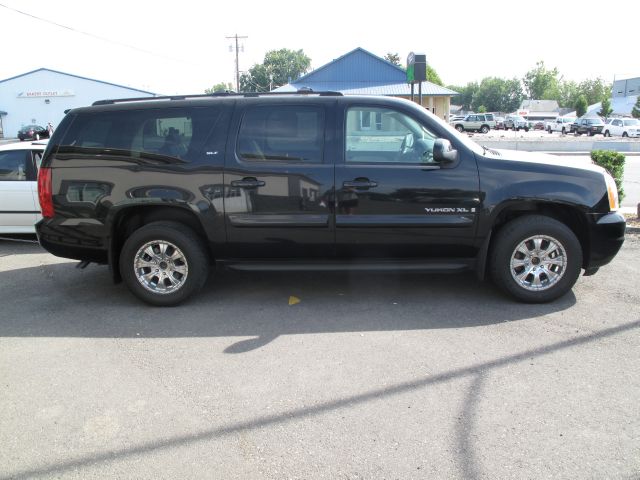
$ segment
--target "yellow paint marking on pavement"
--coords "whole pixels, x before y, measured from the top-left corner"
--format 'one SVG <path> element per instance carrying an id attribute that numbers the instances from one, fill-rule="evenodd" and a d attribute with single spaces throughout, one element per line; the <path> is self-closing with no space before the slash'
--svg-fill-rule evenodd
<path id="1" fill-rule="evenodd" d="M 301 302 L 301 299 L 295 296 L 291 296 L 290 295 L 288 303 L 290 305 L 288 306 L 295 305 Z"/>

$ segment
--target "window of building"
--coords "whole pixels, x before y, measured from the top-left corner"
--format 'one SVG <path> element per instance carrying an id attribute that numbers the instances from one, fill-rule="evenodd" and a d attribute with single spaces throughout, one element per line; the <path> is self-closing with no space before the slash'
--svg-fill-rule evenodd
<path id="1" fill-rule="evenodd" d="M 316 106 L 304 106 L 290 105 L 272 106 L 258 106 L 247 109 L 243 118 L 238 136 L 237 153 L 240 158 L 247 161 L 275 161 L 315 163 L 321 163 L 323 159 L 324 129 L 324 108 Z"/>

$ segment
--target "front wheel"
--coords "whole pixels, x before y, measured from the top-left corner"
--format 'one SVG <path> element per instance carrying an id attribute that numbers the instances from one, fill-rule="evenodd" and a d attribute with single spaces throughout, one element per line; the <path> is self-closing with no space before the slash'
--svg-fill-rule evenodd
<path id="1" fill-rule="evenodd" d="M 521 301 L 529 303 L 545 303 L 556 299 L 568 292 L 574 285 L 580 273 L 582 262 L 582 248 L 575 234 L 564 224 L 552 218 L 539 215 L 527 215 L 516 219 L 505 225 L 498 233 L 492 245 L 489 268 L 493 279 L 499 288 Z"/>
<path id="2" fill-rule="evenodd" d="M 457 131 L 462 133 L 464 131 L 464 127 L 462 125 L 458 125 L 455 127 Z"/>
<path id="3" fill-rule="evenodd" d="M 628 137 L 628 136 L 627 132 L 623 132 L 622 137 Z"/>
<path id="4" fill-rule="evenodd" d="M 208 258 L 202 242 L 195 232 L 183 224 L 172 222 L 154 222 L 139 228 L 129 237 L 122 248 L 119 264 L 122 278 L 133 294 L 145 302 L 157 306 L 172 306 L 183 302 L 202 287 L 207 279 L 209 266 Z"/>

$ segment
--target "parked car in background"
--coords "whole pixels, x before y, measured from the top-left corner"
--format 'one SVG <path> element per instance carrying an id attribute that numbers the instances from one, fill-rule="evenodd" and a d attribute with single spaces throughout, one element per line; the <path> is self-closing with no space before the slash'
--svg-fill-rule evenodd
<path id="1" fill-rule="evenodd" d="M 18 137 L 20 141 L 29 140 L 38 140 L 42 139 L 49 138 L 49 134 L 48 130 L 44 127 L 36 125 L 29 125 L 21 127 L 18 133 Z"/>
<path id="2" fill-rule="evenodd" d="M 571 130 L 571 124 L 576 121 L 576 117 L 572 117 L 558 116 L 555 120 L 548 122 L 546 128 L 549 133 L 556 132 L 560 132 L 563 134 L 569 133 Z"/>
<path id="3" fill-rule="evenodd" d="M 508 115 L 505 117 L 504 124 L 505 130 L 512 129 L 518 131 L 523 128 L 525 131 L 529 131 L 529 124 L 527 120 L 520 116 L 516 115 Z"/>
<path id="4" fill-rule="evenodd" d="M 0 146 L 0 234 L 29 233 L 35 233 L 35 223 L 41 219 L 37 188 L 37 173 L 42 156 L 46 146 L 46 142 L 22 143 L 14 143 Z"/>
<path id="5" fill-rule="evenodd" d="M 495 128 L 496 123 L 493 114 L 471 114 L 466 116 L 463 120 L 458 120 L 450 123 L 460 132 L 469 131 L 478 131 L 482 133 L 487 133 L 491 128 Z"/>
<path id="6" fill-rule="evenodd" d="M 497 130 L 503 129 L 505 128 L 504 121 L 505 120 L 504 117 L 495 116 L 496 125 L 495 128 Z"/>
<path id="7" fill-rule="evenodd" d="M 614 136 L 629 137 L 640 137 L 640 120 L 628 118 L 611 118 L 606 121 L 603 130 L 603 135 L 606 137 Z"/>
<path id="8" fill-rule="evenodd" d="M 540 120 L 541 121 L 535 121 L 533 124 L 533 129 L 536 130 L 544 130 L 545 128 L 545 122 Z"/>
<path id="9" fill-rule="evenodd" d="M 571 131 L 577 135 L 586 134 L 593 136 L 597 134 L 602 134 L 603 132 L 604 123 L 602 119 L 598 117 L 581 117 L 575 121 L 572 125 L 572 129 Z"/>

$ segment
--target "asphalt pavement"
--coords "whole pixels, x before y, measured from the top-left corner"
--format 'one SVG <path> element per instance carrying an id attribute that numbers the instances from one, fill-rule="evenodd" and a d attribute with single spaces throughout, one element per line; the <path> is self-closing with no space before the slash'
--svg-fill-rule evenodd
<path id="1" fill-rule="evenodd" d="M 640 265 L 640 237 L 629 236 L 618 257 L 594 276 L 580 278 L 573 291 L 551 305 L 524 305 L 505 297 L 489 283 L 478 282 L 473 275 L 425 276 L 416 274 L 258 273 L 219 272 L 210 279 L 202 293 L 181 307 L 161 309 L 140 304 L 122 285 L 112 285 L 106 267 L 75 268 L 75 263 L 49 255 L 33 245 L 0 241 L 0 282 L 2 294 L 0 328 L 0 479 L 52 478 L 389 479 L 435 478 L 442 479 L 637 479 L 640 473 L 640 294 L 636 280 Z"/>

